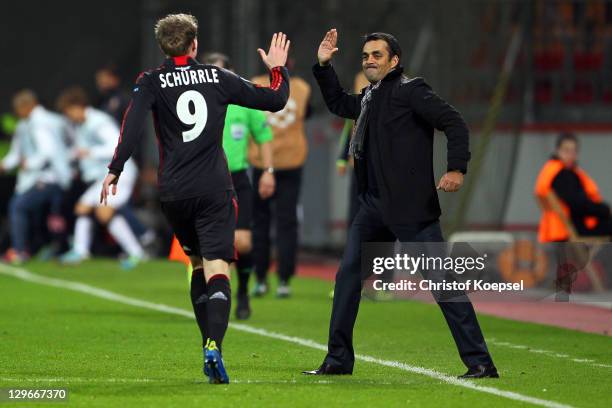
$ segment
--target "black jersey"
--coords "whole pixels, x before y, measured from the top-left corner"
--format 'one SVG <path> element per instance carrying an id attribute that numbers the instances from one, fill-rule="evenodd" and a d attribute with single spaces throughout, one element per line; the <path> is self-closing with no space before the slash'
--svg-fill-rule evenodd
<path id="1" fill-rule="evenodd" d="M 154 125 L 158 141 L 159 159 L 158 183 L 161 201 L 170 201 L 191 198 L 225 190 L 232 190 L 232 182 L 222 144 L 222 138 L 227 105 L 233 104 L 266 111 L 278 111 L 284 108 L 289 96 L 289 74 L 285 67 L 275 67 L 270 72 L 270 87 L 260 87 L 227 70 L 215 66 L 201 64 L 189 57 L 168 58 L 160 68 L 141 73 L 136 81 L 131 100 L 123 118 L 119 140 L 113 159 L 109 166 L 110 173 L 120 175 L 124 165 L 141 138 L 144 122 L 149 110 L 153 113 Z"/>

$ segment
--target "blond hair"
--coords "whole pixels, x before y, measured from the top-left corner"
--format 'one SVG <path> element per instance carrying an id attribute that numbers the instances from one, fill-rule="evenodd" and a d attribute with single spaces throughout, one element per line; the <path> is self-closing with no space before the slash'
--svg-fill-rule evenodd
<path id="1" fill-rule="evenodd" d="M 197 20 L 193 15 L 185 14 L 170 14 L 158 21 L 155 26 L 155 36 L 161 49 L 166 55 L 171 57 L 185 55 L 188 53 L 193 41 L 197 38 L 198 24 Z"/>

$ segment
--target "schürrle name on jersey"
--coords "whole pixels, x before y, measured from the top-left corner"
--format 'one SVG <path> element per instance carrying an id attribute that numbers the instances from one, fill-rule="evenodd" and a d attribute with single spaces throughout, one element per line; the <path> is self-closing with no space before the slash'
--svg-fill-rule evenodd
<path id="1" fill-rule="evenodd" d="M 212 68 L 196 69 L 190 70 L 189 67 L 179 67 L 180 71 L 170 72 L 159 74 L 159 78 L 161 83 L 161 88 L 190 85 L 206 83 L 219 83 L 218 74 L 217 69 Z"/>

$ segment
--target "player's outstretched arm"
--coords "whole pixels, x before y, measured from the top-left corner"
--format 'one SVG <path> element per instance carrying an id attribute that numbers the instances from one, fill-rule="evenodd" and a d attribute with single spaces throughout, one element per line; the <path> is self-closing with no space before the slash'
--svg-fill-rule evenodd
<path id="1" fill-rule="evenodd" d="M 359 116 L 360 110 L 360 100 L 359 96 L 347 93 L 341 86 L 335 71 L 330 63 L 334 55 L 338 50 L 337 45 L 338 37 L 338 33 L 336 29 L 330 29 L 323 38 L 319 46 L 317 53 L 318 64 L 313 67 L 313 73 L 321 90 L 324 99 L 329 110 L 333 113 L 339 116 L 350 119 L 355 119 Z"/>
<path id="2" fill-rule="evenodd" d="M 264 63 L 270 71 L 270 87 L 265 87 L 259 86 L 227 70 L 222 71 L 226 78 L 228 85 L 226 89 L 227 95 L 227 103 L 243 106 L 254 109 L 274 112 L 282 110 L 286 105 L 289 95 L 289 73 L 285 66 L 287 59 L 290 43 L 285 34 L 281 32 L 274 34 L 271 41 L 270 47 L 267 53 L 262 49 L 257 49 Z"/>

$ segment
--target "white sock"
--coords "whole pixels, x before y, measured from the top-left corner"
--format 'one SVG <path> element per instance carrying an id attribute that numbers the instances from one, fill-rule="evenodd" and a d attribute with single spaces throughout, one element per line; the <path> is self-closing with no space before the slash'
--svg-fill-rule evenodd
<path id="1" fill-rule="evenodd" d="M 144 253 L 143 249 L 123 216 L 115 215 L 110 222 L 108 226 L 108 230 L 112 236 L 125 252 L 131 256 L 142 257 Z"/>
<path id="2" fill-rule="evenodd" d="M 90 217 L 86 216 L 79 216 L 76 221 L 75 226 L 74 242 L 73 247 L 75 252 L 83 256 L 89 256 L 92 238 L 92 231 L 93 223 Z"/>

